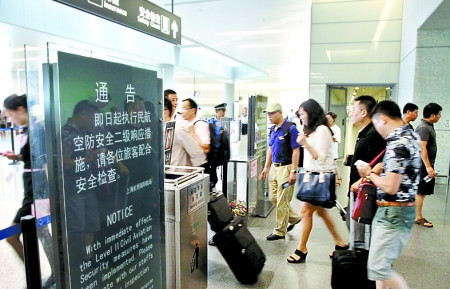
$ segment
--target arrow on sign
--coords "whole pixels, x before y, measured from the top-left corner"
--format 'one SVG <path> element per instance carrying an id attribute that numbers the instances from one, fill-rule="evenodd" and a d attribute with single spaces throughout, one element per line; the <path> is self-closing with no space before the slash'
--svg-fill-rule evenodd
<path id="1" fill-rule="evenodd" d="M 173 20 L 171 27 L 172 32 L 173 30 L 173 38 L 175 39 L 177 38 L 176 35 L 178 31 L 178 26 L 176 22 L 174 21 Z"/>

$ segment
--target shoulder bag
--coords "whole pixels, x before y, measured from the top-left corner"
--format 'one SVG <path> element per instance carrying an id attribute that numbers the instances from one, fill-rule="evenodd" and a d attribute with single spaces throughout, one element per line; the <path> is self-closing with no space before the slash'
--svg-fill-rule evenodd
<path id="1" fill-rule="evenodd" d="M 352 214 L 352 218 L 357 222 L 367 224 L 371 224 L 377 210 L 377 206 L 376 202 L 377 198 L 377 187 L 371 182 L 366 180 L 364 177 L 358 188 L 357 195 Z M 386 149 L 383 149 L 369 164 L 369 166 L 373 166 L 384 153 Z"/>

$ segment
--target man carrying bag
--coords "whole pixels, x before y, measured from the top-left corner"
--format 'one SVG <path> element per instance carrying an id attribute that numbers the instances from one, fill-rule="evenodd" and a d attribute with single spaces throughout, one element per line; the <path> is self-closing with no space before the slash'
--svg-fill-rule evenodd
<path id="1" fill-rule="evenodd" d="M 410 235 L 411 229 L 414 223 L 415 215 L 414 201 L 417 193 L 419 181 L 419 173 L 421 164 L 420 147 L 420 138 L 411 128 L 403 123 L 398 105 L 391 101 L 386 100 L 379 102 L 371 112 L 372 121 L 375 128 L 387 142 L 386 151 L 383 161 L 383 167 L 381 175 L 375 174 L 370 166 L 364 164 L 358 167 L 358 171 L 361 177 L 369 178 L 378 187 L 377 196 L 378 208 L 372 224 L 371 247 L 369 251 L 368 266 L 368 278 L 377 282 L 377 288 L 408 288 L 405 279 L 392 269 L 392 261 L 398 258 L 405 247 Z"/>

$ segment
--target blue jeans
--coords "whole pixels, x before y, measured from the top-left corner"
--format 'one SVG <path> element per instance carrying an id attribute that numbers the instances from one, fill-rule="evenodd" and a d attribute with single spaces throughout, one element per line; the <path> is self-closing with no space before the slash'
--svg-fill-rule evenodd
<path id="1" fill-rule="evenodd" d="M 392 268 L 392 262 L 399 257 L 405 247 L 415 220 L 415 207 L 390 207 L 378 207 L 376 214 L 372 223 L 372 232 L 368 263 L 368 278 L 371 280 L 377 280 L 384 281 L 392 278 L 395 274 Z"/>

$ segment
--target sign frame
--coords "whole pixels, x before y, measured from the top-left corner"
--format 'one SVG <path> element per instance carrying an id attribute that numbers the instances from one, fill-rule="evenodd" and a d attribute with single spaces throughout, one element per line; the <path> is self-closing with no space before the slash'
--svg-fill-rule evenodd
<path id="1" fill-rule="evenodd" d="M 124 0 L 98 0 L 53 0 L 55 1 L 78 9 L 141 32 L 150 35 L 177 45 L 181 45 L 181 18 L 170 12 L 150 2 L 143 0 L 136 0 L 132 1 Z"/>

